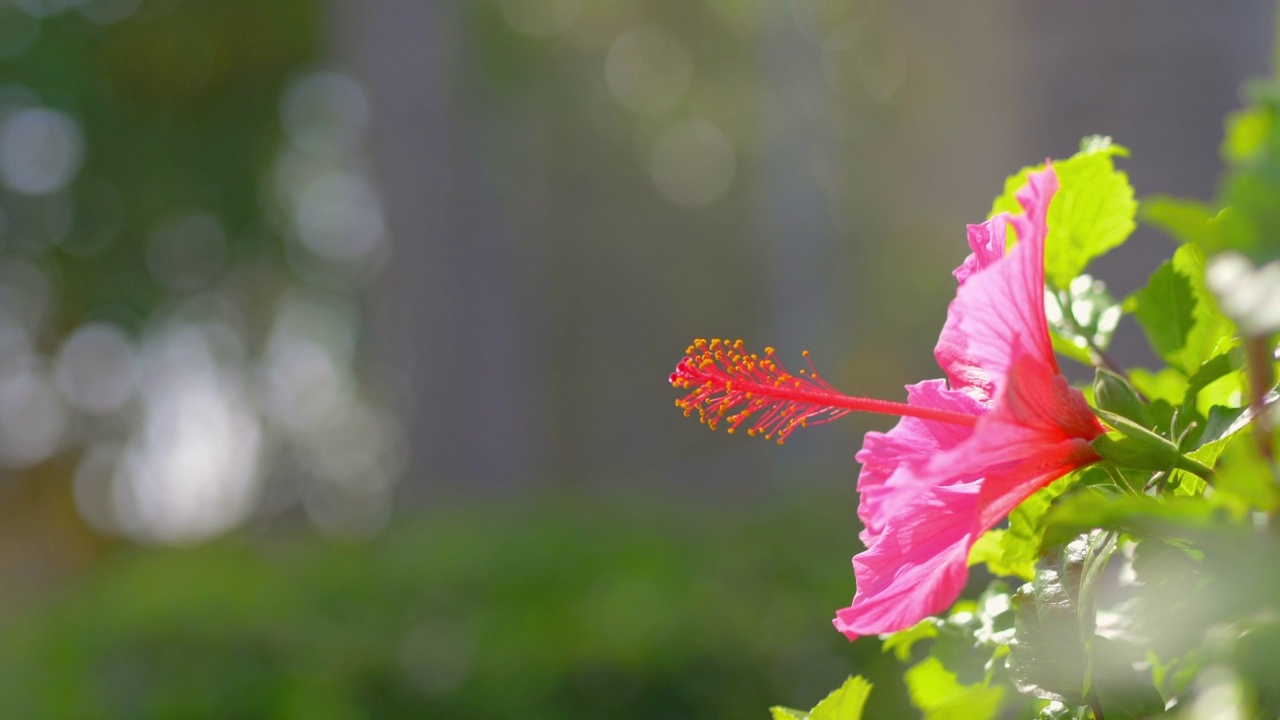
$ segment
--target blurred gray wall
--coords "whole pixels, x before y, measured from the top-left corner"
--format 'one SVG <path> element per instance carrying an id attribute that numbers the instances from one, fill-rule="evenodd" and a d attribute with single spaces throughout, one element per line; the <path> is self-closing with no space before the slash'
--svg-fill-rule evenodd
<path id="1" fill-rule="evenodd" d="M 876 29 L 873 44 L 831 45 L 803 36 L 796 21 L 814 2 L 766 4 L 762 31 L 746 39 L 741 81 L 756 84 L 755 135 L 739 142 L 736 188 L 717 208 L 673 211 L 654 194 L 630 149 L 581 133 L 581 117 L 613 117 L 601 89 L 601 58 L 553 39 L 495 38 L 480 4 L 402 0 L 333 0 L 332 31 L 336 54 L 364 83 L 374 106 L 373 162 L 385 196 L 395 253 L 372 300 L 374 340 L 394 379 L 389 390 L 409 418 L 410 488 L 457 487 L 486 490 L 547 484 L 573 487 L 607 481 L 703 484 L 722 491 L 750 489 L 793 460 L 820 474 L 850 480 L 859 432 L 882 423 L 858 419 L 807 441 L 799 435 L 782 450 L 719 434 L 708 439 L 675 411 L 663 380 L 686 343 L 697 335 L 748 334 L 763 341 L 823 350 L 824 375 L 851 391 L 894 395 L 902 383 L 937 374 L 928 355 L 951 293 L 948 272 L 964 255 L 963 223 L 981 220 L 1005 176 L 1044 157 L 1070 155 L 1083 135 L 1107 133 L 1134 151 L 1126 166 L 1139 192 L 1210 196 L 1219 168 L 1216 152 L 1223 114 L 1235 106 L 1240 81 L 1267 70 L 1274 7 L 1270 1 L 1114 0 L 865 3 L 854 19 Z M 1102 274 L 1124 293 L 1134 288 L 1173 247 L 1144 230 Z M 493 42 L 505 42 L 532 58 L 513 90 L 486 65 Z M 1124 360 L 1142 361 L 1141 342 L 1121 341 Z M 829 77 L 854 68 L 852 91 Z M 697 26 L 678 29 L 698 47 Z"/>

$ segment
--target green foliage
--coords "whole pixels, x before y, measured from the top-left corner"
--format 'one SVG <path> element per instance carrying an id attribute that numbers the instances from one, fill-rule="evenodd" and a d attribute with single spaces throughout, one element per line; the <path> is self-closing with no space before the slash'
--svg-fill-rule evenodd
<path id="1" fill-rule="evenodd" d="M 1280 206 L 1274 200 L 1280 193 L 1280 127 L 1277 122 L 1277 113 L 1280 108 L 1280 86 L 1274 81 L 1257 82 L 1248 88 L 1250 106 L 1228 118 L 1222 156 L 1230 167 L 1222 183 L 1219 200 L 1222 205 L 1231 207 L 1231 211 L 1224 216 L 1216 243 L 1211 249 L 1216 251 L 1227 249 L 1239 251 L 1259 264 L 1280 256 Z"/>
<path id="2" fill-rule="evenodd" d="M 968 685 L 961 684 L 953 673 L 946 670 L 937 658 L 930 657 L 906 671 L 905 676 L 913 704 L 924 712 L 924 720 L 986 720 L 997 717 L 1004 691 L 999 687 L 990 687 L 983 683 Z"/>
<path id="3" fill-rule="evenodd" d="M 780 707 L 771 708 L 772 720 L 861 720 L 865 704 L 873 686 L 860 676 L 854 677 L 850 676 L 842 686 L 822 700 L 811 710 L 806 712 Z"/>
<path id="4" fill-rule="evenodd" d="M 1067 288 L 1093 259 L 1122 244 L 1134 230 L 1137 207 L 1133 190 L 1125 173 L 1115 168 L 1113 157 L 1128 155 L 1128 151 L 1106 138 L 1095 136 L 1082 141 L 1081 150 L 1070 158 L 1053 162 L 1060 186 L 1048 211 L 1049 236 L 1046 246 L 1046 276 L 1052 288 Z M 1006 181 L 1004 192 L 993 204 L 991 214 L 1022 212 L 1015 196 L 1030 173 L 1045 168 L 1042 164 L 1025 168 Z"/>
<path id="5" fill-rule="evenodd" d="M 1181 243 L 1193 243 L 1209 247 L 1214 229 L 1215 216 L 1205 204 L 1197 201 L 1165 196 L 1152 196 L 1143 200 L 1138 210 L 1138 219 L 1143 222 L 1162 229 Z"/>
<path id="6" fill-rule="evenodd" d="M 1061 544 L 1095 528 L 1119 531 L 1138 537 L 1179 537 L 1194 529 L 1200 530 L 1215 527 L 1220 515 L 1213 507 L 1193 497 L 1158 498 L 1144 495 L 1116 494 L 1095 489 L 1073 494 L 1065 498 L 1053 508 L 1046 519 L 1045 544 L 1049 546 Z"/>
<path id="7" fill-rule="evenodd" d="M 1083 556 L 1073 552 L 1059 554 L 1059 560 L 1050 567 L 1041 568 L 1033 582 L 1023 586 L 1014 597 L 1013 603 L 1017 613 L 1016 633 L 1012 643 L 1008 666 L 1011 679 L 1020 692 L 1044 699 L 1079 705 L 1087 704 L 1087 656 L 1084 641 L 1092 632 L 1092 627 L 1081 628 L 1082 619 L 1077 604 Z"/>
<path id="8" fill-rule="evenodd" d="M 1124 307 L 1138 319 L 1154 349 L 1172 366 L 1188 376 L 1194 375 L 1206 361 L 1228 349 L 1234 341 L 1235 326 L 1218 308 L 1204 281 L 1205 250 L 1197 244 L 1184 244 L 1153 274 L 1145 287 L 1126 300 Z"/>
<path id="9" fill-rule="evenodd" d="M 1152 345 L 1165 360 L 1175 355 L 1187 344 L 1187 338 L 1195 323 L 1193 311 L 1197 301 L 1192 293 L 1190 275 L 1174 270 L 1172 261 L 1167 261 L 1152 275 L 1146 286 L 1133 297 L 1131 311 L 1143 326 Z M 1185 371 L 1186 363 L 1176 363 Z"/>
<path id="10" fill-rule="evenodd" d="M 301 534 L 256 544 L 234 540 L 192 549 L 126 550 L 71 592 L 8 615 L 0 631 L 0 716 L 99 718 L 382 718 L 751 717 L 772 704 L 813 702 L 856 667 L 878 687 L 867 701 L 867 717 L 896 717 L 905 703 L 904 689 L 874 642 L 853 644 L 831 629 L 829 617 L 853 591 L 847 560 L 857 536 L 843 509 L 797 501 L 720 511 L 631 496 L 607 504 L 523 502 L 516 506 L 441 509 L 397 523 L 368 544 L 340 545 Z"/>

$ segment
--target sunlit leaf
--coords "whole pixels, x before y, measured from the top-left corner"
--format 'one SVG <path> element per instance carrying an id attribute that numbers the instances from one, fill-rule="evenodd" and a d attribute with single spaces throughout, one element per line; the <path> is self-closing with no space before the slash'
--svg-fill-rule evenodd
<path id="1" fill-rule="evenodd" d="M 892 652 L 900 662 L 906 662 L 910 658 L 912 649 L 916 643 L 922 640 L 931 639 L 937 636 L 937 620 L 933 618 L 925 618 L 910 628 L 893 633 L 882 641 L 882 652 Z"/>
<path id="2" fill-rule="evenodd" d="M 1082 140 L 1081 151 L 1071 157 L 1053 162 L 1060 186 L 1048 211 L 1048 225 L 1051 230 L 1046 242 L 1046 277 L 1052 286 L 1065 289 L 1088 265 L 1090 261 L 1123 243 L 1134 230 L 1137 205 L 1132 188 L 1125 173 L 1114 168 L 1114 156 L 1127 156 L 1128 151 L 1104 138 L 1096 136 Z M 1018 213 L 1022 211 L 1015 198 L 1016 192 L 1025 184 L 1028 173 L 1044 169 L 1044 164 L 1024 169 L 1006 181 L 1004 192 L 993 204 L 992 215 L 1002 212 Z"/>
<path id="3" fill-rule="evenodd" d="M 913 704 L 924 712 L 924 720 L 987 720 L 997 716 L 1003 696 L 1003 689 L 999 687 L 988 687 L 983 684 L 965 685 L 958 681 L 955 674 L 948 671 L 937 658 L 931 657 L 907 670 L 904 677 Z"/>
<path id="4" fill-rule="evenodd" d="M 845 682 L 808 712 L 777 706 L 770 709 L 773 720 L 861 720 L 865 704 L 873 685 L 860 676 L 851 676 Z"/>

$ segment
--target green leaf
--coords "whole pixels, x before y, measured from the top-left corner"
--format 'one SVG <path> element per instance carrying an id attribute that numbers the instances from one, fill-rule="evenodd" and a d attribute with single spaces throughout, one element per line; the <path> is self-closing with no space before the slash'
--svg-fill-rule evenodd
<path id="1" fill-rule="evenodd" d="M 1049 234 L 1046 244 L 1046 277 L 1053 286 L 1064 289 L 1085 269 L 1091 260 L 1122 244 L 1134 230 L 1137 206 L 1132 188 L 1125 173 L 1114 168 L 1113 156 L 1127 156 L 1128 151 L 1104 138 L 1095 136 L 1082 141 L 1082 150 L 1070 158 L 1053 162 L 1060 186 L 1048 211 Z M 1043 170 L 1044 164 L 1024 169 L 1006 181 L 1004 192 L 993 204 L 992 215 L 1002 212 L 1019 213 L 1023 212 L 1014 195 L 1024 185 L 1030 172 Z"/>
<path id="2" fill-rule="evenodd" d="M 884 639 L 882 643 L 882 652 L 893 652 L 898 661 L 905 662 L 909 660 L 912 649 L 916 643 L 922 640 L 935 638 L 938 634 L 937 626 L 939 622 L 933 618 L 926 618 L 910 628 L 893 633 Z"/>
<path id="3" fill-rule="evenodd" d="M 861 720 L 864 707 L 873 685 L 860 676 L 851 676 L 845 682 L 808 712 L 777 706 L 770 709 L 773 720 Z"/>
<path id="4" fill-rule="evenodd" d="M 1250 443 L 1229 443 L 1216 469 L 1215 490 L 1214 500 L 1241 514 L 1250 511 L 1260 511 L 1271 512 L 1280 507 L 1280 492 L 1272 468 Z"/>
<path id="5" fill-rule="evenodd" d="M 1205 254 L 1202 248 L 1195 244 L 1185 244 L 1178 249 L 1171 260 L 1163 263 L 1151 277 L 1147 285 L 1125 301 L 1125 309 L 1136 316 L 1153 347 L 1161 357 L 1188 377 L 1194 375 L 1206 361 L 1228 349 L 1234 342 L 1235 326 L 1220 310 L 1205 284 L 1204 275 Z"/>
<path id="6" fill-rule="evenodd" d="M 936 657 L 930 657 L 906 671 L 904 678 L 913 704 L 924 712 L 924 720 L 988 720 L 997 716 L 1003 696 L 1003 689 L 999 687 L 989 687 L 984 684 L 964 685 L 959 682 L 954 674 L 948 671 Z"/>
<path id="7" fill-rule="evenodd" d="M 1102 715 L 1108 720 L 1137 720 L 1163 714 L 1165 702 L 1150 679 L 1141 676 L 1118 644 L 1095 634 L 1090 643 L 1092 687 L 1102 708 Z"/>
<path id="8" fill-rule="evenodd" d="M 1236 345 L 1232 344 L 1227 351 L 1218 354 L 1203 363 L 1199 369 L 1188 379 L 1184 397 L 1184 402 L 1195 397 L 1206 387 L 1231 373 L 1240 369 L 1242 362 L 1241 354 Z"/>
<path id="9" fill-rule="evenodd" d="M 1196 301 L 1192 291 L 1190 278 L 1174 269 L 1172 260 L 1163 262 L 1149 279 L 1147 285 L 1132 296 L 1126 307 L 1138 320 L 1145 332 L 1151 345 L 1161 357 L 1185 371 L 1187 366 L 1174 360 L 1184 347 L 1195 323 L 1194 312 Z"/>
<path id="10" fill-rule="evenodd" d="M 1016 616 L 1016 630 L 1007 664 L 1010 679 L 1019 692 L 1040 698 L 1080 705 L 1085 703 L 1087 658 L 1074 590 L 1079 586 L 1083 557 L 1067 553 L 1054 553 L 1049 566 L 1040 569 L 1034 581 L 1021 587 L 1013 599 Z"/>
<path id="11" fill-rule="evenodd" d="M 1273 114 L 1256 107 L 1230 113 L 1226 119 L 1226 130 L 1221 152 L 1223 160 L 1233 165 L 1245 164 L 1258 160 L 1265 149 L 1268 138 L 1273 132 L 1274 119 Z"/>
<path id="12" fill-rule="evenodd" d="M 1198 243 L 1206 247 L 1211 234 L 1211 223 L 1214 219 L 1214 215 L 1206 204 L 1197 201 L 1163 196 L 1151 196 L 1141 202 L 1138 212 L 1138 218 L 1141 222 L 1160 228 L 1182 243 Z"/>
<path id="13" fill-rule="evenodd" d="M 1096 490 L 1091 490 L 1066 497 L 1054 506 L 1047 517 L 1044 541 L 1046 546 L 1059 543 L 1095 528 L 1121 531 L 1137 537 L 1185 535 L 1195 530 L 1213 528 L 1219 515 L 1217 510 L 1199 499 L 1182 497 L 1162 498 L 1143 495 L 1117 495 Z"/>
<path id="14" fill-rule="evenodd" d="M 809 720 L 861 720 L 863 709 L 872 687 L 871 683 L 860 676 L 852 676 L 847 679 L 840 688 L 835 691 L 813 708 L 809 715 Z"/>
<path id="15" fill-rule="evenodd" d="M 1129 372 L 1129 380 L 1147 399 L 1153 401 L 1162 400 L 1173 406 L 1181 405 L 1187 393 L 1188 383 L 1186 376 L 1179 371 L 1171 368 L 1164 368 L 1154 373 L 1141 368 L 1135 368 Z"/>
<path id="16" fill-rule="evenodd" d="M 1198 446 L 1186 456 L 1213 468 L 1220 457 L 1229 447 L 1241 431 L 1258 415 L 1254 407 L 1236 408 L 1213 405 L 1209 410 L 1204 430 L 1198 438 Z M 1177 490 L 1178 495 L 1198 496 L 1204 493 L 1207 484 L 1202 479 L 1180 472 L 1176 474 L 1179 484 Z M 1239 488 L 1232 488 L 1229 484 L 1228 488 L 1244 496 L 1257 499 L 1267 497 L 1262 490 L 1252 491 Z M 1263 407 L 1269 408 L 1280 399 L 1280 395 L 1273 391 L 1264 396 Z M 1233 506 L 1229 498 L 1222 498 L 1227 506 Z M 1229 478 L 1228 482 L 1234 482 L 1236 478 Z"/>
<path id="17" fill-rule="evenodd" d="M 988 679 L 988 672 L 994 658 L 1003 656 L 1012 637 L 1014 620 L 1009 588 L 998 580 L 991 583 L 976 602 L 964 601 L 958 602 L 945 619 L 937 623 L 937 637 L 928 654 L 940 661 L 945 669 L 956 676 L 957 681 L 964 685 L 980 684 Z"/>
<path id="18" fill-rule="evenodd" d="M 1221 150 L 1230 168 L 1221 181 L 1219 203 L 1232 209 L 1224 217 L 1214 243 L 1207 246 L 1216 252 L 1227 249 L 1238 250 L 1259 265 L 1280 256 L 1280 203 L 1275 202 L 1280 193 L 1280 96 L 1280 86 L 1270 81 L 1253 84 L 1249 89 L 1250 107 L 1228 118 L 1226 139 Z"/>

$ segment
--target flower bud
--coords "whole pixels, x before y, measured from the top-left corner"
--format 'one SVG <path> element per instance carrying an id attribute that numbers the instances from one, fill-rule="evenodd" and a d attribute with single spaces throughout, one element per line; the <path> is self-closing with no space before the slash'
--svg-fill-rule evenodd
<path id="1" fill-rule="evenodd" d="M 1143 403 L 1137 392 L 1126 379 L 1104 368 L 1099 368 L 1096 372 L 1093 388 L 1096 406 L 1103 410 L 1141 424 L 1145 419 Z"/>

